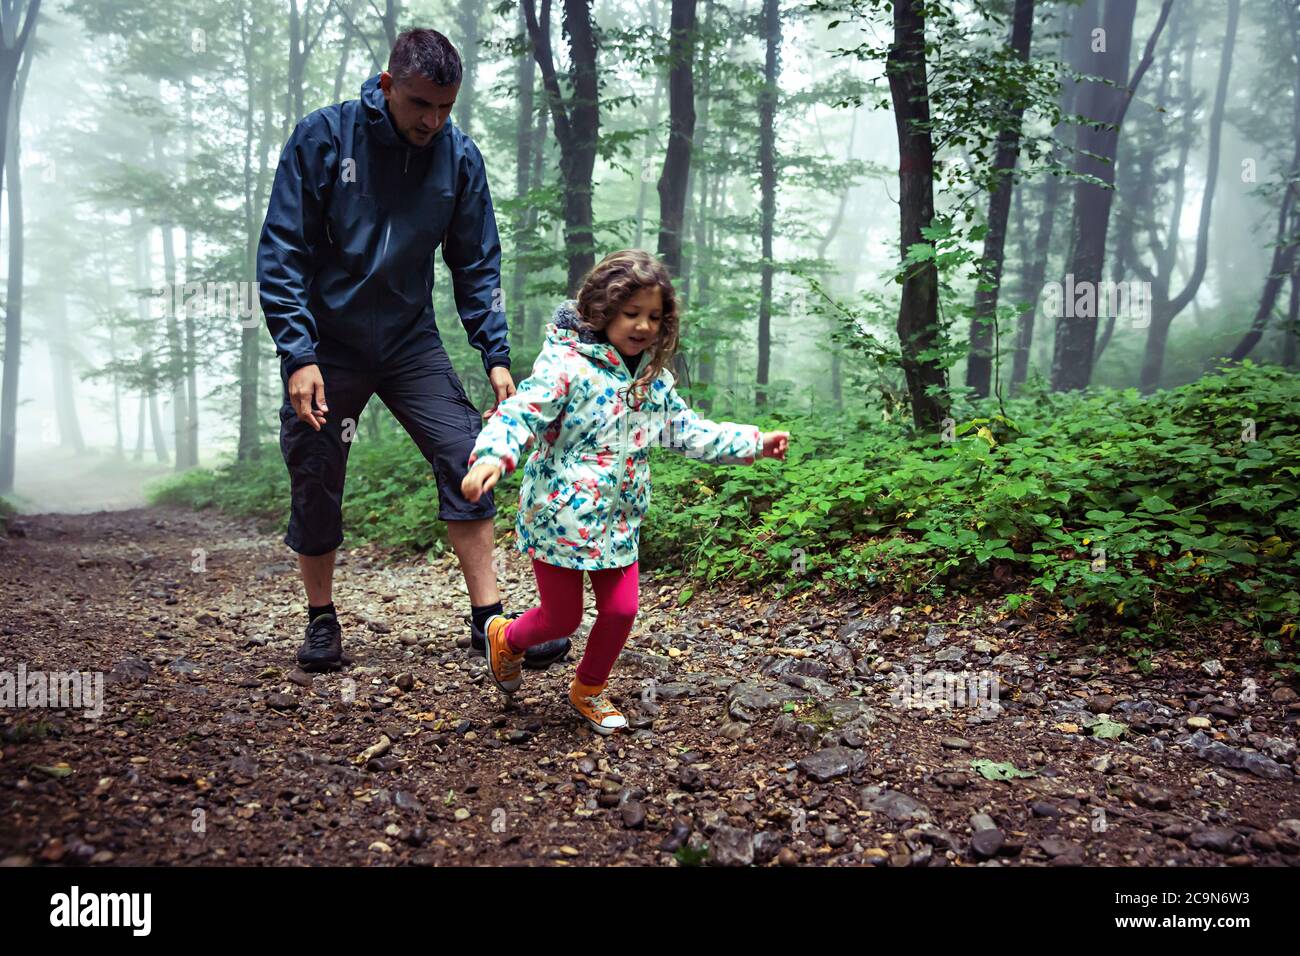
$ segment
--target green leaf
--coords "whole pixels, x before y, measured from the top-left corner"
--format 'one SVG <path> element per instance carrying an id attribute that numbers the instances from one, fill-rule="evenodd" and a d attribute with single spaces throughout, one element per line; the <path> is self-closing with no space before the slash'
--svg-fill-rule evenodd
<path id="1" fill-rule="evenodd" d="M 971 766 L 987 779 L 997 781 L 1004 781 L 1019 777 L 1024 778 L 1035 777 L 1037 772 L 1020 770 L 1013 764 L 1005 762 L 1000 763 L 985 759 L 971 760 Z"/>

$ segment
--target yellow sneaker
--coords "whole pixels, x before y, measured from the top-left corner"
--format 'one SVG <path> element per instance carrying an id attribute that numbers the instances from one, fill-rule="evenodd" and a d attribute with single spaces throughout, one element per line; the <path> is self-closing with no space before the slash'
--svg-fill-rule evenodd
<path id="1" fill-rule="evenodd" d="M 581 683 L 575 674 L 569 692 L 569 702 L 595 732 L 604 735 L 608 735 L 627 726 L 627 719 L 602 695 L 608 682 L 597 685 L 588 685 Z"/>
<path id="2" fill-rule="evenodd" d="M 512 695 L 522 683 L 522 673 L 521 668 L 525 652 L 514 652 L 506 642 L 505 633 L 509 621 L 504 615 L 495 615 L 488 620 L 485 629 L 486 658 L 492 679 L 501 691 L 508 696 Z"/>

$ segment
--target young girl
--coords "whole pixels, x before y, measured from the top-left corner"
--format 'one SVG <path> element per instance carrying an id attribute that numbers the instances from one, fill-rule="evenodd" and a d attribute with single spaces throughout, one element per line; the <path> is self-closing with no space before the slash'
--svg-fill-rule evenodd
<path id="1" fill-rule="evenodd" d="M 571 704 L 597 733 L 608 734 L 627 725 L 624 717 L 604 696 L 608 677 L 633 625 L 638 608 L 638 538 L 650 494 L 649 448 L 656 443 L 717 463 L 751 463 L 758 457 L 785 458 L 789 435 L 785 432 L 762 433 L 754 426 L 704 420 L 689 409 L 673 387 L 674 377 L 667 369 L 678 343 L 678 312 L 666 267 L 645 251 L 627 250 L 608 255 L 587 276 L 576 300 L 559 307 L 531 376 L 501 405 L 478 437 L 461 490 L 473 502 L 516 467 L 521 452 L 535 437 L 540 440 L 524 467 L 516 527 L 518 549 L 531 556 L 541 604 L 513 620 L 497 615 L 486 623 L 487 660 L 494 682 L 508 696 L 521 686 L 521 665 L 526 648 L 573 633 L 580 625 L 583 609 L 583 571 L 590 575 L 598 613 L 568 695 Z"/>

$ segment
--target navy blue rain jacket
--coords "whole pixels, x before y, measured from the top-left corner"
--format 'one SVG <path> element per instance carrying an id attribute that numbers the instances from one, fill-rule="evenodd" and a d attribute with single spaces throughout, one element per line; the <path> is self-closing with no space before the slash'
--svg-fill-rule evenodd
<path id="1" fill-rule="evenodd" d="M 471 344 L 482 353 L 485 370 L 509 365 L 508 328 L 500 291 L 500 244 L 482 156 L 473 141 L 450 121 L 423 147 L 412 146 L 394 129 L 376 73 L 361 86 L 361 98 L 321 108 L 299 122 L 281 154 L 259 243 L 257 268 L 261 306 L 286 377 L 304 365 L 322 362 L 354 368 L 379 369 L 440 343 L 431 298 L 436 249 L 441 243 L 444 260 L 451 272 L 456 303 Z"/>

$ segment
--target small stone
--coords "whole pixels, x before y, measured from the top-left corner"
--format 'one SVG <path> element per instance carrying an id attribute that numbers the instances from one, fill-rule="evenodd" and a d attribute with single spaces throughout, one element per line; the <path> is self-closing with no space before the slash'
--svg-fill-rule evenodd
<path id="1" fill-rule="evenodd" d="M 643 827 L 646 817 L 646 812 L 644 806 L 636 800 L 630 800 L 622 806 L 620 810 L 623 826 L 628 829 L 639 829 Z"/>
<path id="2" fill-rule="evenodd" d="M 469 808 L 460 807 L 455 810 L 453 815 L 455 820 L 458 822 L 462 822 L 470 818 L 471 814 Z"/>
<path id="3" fill-rule="evenodd" d="M 826 747 L 812 755 L 798 761 L 798 768 L 817 783 L 825 783 L 842 776 L 848 775 L 860 769 L 866 763 L 866 756 L 859 751 L 840 746 Z"/>
<path id="4" fill-rule="evenodd" d="M 1087 703 L 1088 709 L 1095 714 L 1109 713 L 1115 706 L 1117 702 L 1115 697 L 1107 694 L 1098 694 L 1090 699 Z"/>
<path id="5" fill-rule="evenodd" d="M 948 749 L 963 750 L 970 750 L 972 746 L 971 742 L 965 738 L 957 737 L 943 737 L 940 742 L 943 747 Z"/>
<path id="6" fill-rule="evenodd" d="M 971 847 L 975 854 L 982 858 L 990 858 L 996 855 L 1003 847 L 1005 840 L 1005 835 L 1001 829 L 994 827 L 975 830 L 971 840 Z"/>
<path id="7" fill-rule="evenodd" d="M 787 867 L 796 866 L 798 862 L 798 855 L 789 847 L 782 847 L 777 855 L 777 861 L 778 865 Z"/>
<path id="8" fill-rule="evenodd" d="M 283 693 L 272 693 L 267 696 L 266 701 L 267 707 L 274 710 L 280 710 L 284 711 L 297 709 L 299 705 L 297 698 L 292 695 Z"/>
<path id="9" fill-rule="evenodd" d="M 859 795 L 859 806 L 864 810 L 880 813 L 897 822 L 906 823 L 927 821 L 931 820 L 931 812 L 925 805 L 906 794 L 873 786 L 865 788 Z"/>
<path id="10" fill-rule="evenodd" d="M 1186 719 L 1186 726 L 1198 729 L 1209 729 L 1212 725 L 1212 721 L 1205 717 L 1199 716 L 1193 716 Z"/>
<path id="11" fill-rule="evenodd" d="M 1058 818 L 1062 816 L 1062 811 L 1056 805 L 1043 801 L 1035 801 L 1031 806 L 1031 810 L 1036 816 L 1054 819 Z"/>
<path id="12" fill-rule="evenodd" d="M 1192 833 L 1187 841 L 1191 846 L 1198 849 L 1208 849 L 1218 853 L 1231 854 L 1240 851 L 1243 840 L 1240 835 L 1234 830 L 1227 828 L 1206 828 Z"/>
<path id="13" fill-rule="evenodd" d="M 710 861 L 716 866 L 747 866 L 753 864 L 753 835 L 751 831 L 729 826 L 719 826 L 709 841 Z"/>

